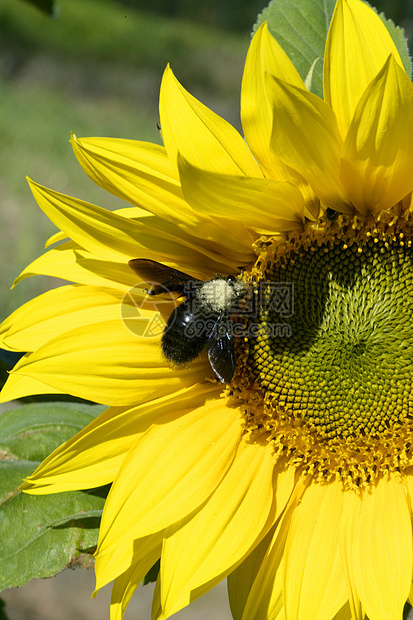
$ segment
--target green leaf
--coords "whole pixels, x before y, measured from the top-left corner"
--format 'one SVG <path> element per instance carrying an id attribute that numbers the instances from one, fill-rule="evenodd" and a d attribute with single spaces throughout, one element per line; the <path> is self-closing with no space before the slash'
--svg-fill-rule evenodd
<path id="1" fill-rule="evenodd" d="M 403 612 L 403 620 L 408 620 L 410 611 L 411 611 L 412 607 L 412 605 L 411 604 L 407 602 L 405 605 Z"/>
<path id="2" fill-rule="evenodd" d="M 55 5 L 55 4 L 54 0 L 27 0 L 25 1 L 35 6 L 39 9 L 47 14 L 52 15 L 54 15 Z"/>
<path id="3" fill-rule="evenodd" d="M 305 82 L 313 63 L 319 59 L 315 64 L 310 89 L 316 95 L 323 97 L 322 73 L 323 69 L 323 59 L 328 29 L 335 5 L 336 0 L 272 0 L 258 17 L 254 32 L 267 19 L 270 31 L 288 55 L 302 78 Z M 406 72 L 410 77 L 411 67 L 407 43 L 402 29 L 396 27 L 391 20 L 386 20 L 384 15 L 380 15 L 394 41 L 402 59 Z"/>
<path id="4" fill-rule="evenodd" d="M 6 613 L 5 606 L 6 606 L 4 600 L 0 599 L 0 620 L 9 620 L 9 619 Z"/>
<path id="5" fill-rule="evenodd" d="M 1 514 L 2 507 L 13 494 L 17 493 L 18 488 L 26 477 L 30 475 L 36 469 L 39 464 L 39 461 L 26 461 L 6 460 L 4 461 L 0 461 L 0 470 L 1 474 L 0 479 L 0 516 Z M 0 520 L 0 529 L 2 524 Z"/>
<path id="6" fill-rule="evenodd" d="M 0 589 L 23 585 L 33 578 L 49 577 L 68 567 L 89 567 L 93 565 L 92 555 L 97 544 L 100 520 L 106 495 L 100 490 L 82 492 L 78 491 L 49 495 L 30 495 L 10 489 L 7 495 L 3 484 L 2 493 L 3 498 L 0 507 L 0 539 L 2 543 L 0 547 Z M 21 473 L 29 474 L 33 469 L 33 463 L 19 463 L 15 465 L 17 471 L 11 472 L 15 464 L 11 461 L 0 462 L 0 478 L 15 481 Z"/>
<path id="7" fill-rule="evenodd" d="M 83 428 L 106 408 L 100 405 L 90 405 L 81 403 L 57 402 L 48 402 L 46 403 L 31 403 L 12 410 L 3 412 L 0 416 L 0 449 L 3 453 L 3 458 L 14 458 L 32 461 L 41 461 L 45 458 L 56 448 Z"/>
<path id="8" fill-rule="evenodd" d="M 49 577 L 67 567 L 93 565 L 92 555 L 97 543 L 100 519 L 108 488 L 48 495 L 29 495 L 18 490 L 22 480 L 32 473 L 46 456 L 58 446 L 79 431 L 99 414 L 105 407 L 78 403 L 49 402 L 28 404 L 0 415 L 0 529 L 0 590 L 8 587 L 19 586 L 36 577 Z"/>
<path id="9" fill-rule="evenodd" d="M 412 68 L 412 63 L 411 58 L 409 54 L 408 43 L 403 28 L 395 25 L 391 19 L 386 19 L 384 13 L 380 13 L 380 17 L 384 23 L 399 53 L 405 70 L 407 75 L 411 78 Z"/>
<path id="10" fill-rule="evenodd" d="M 157 580 L 160 569 L 160 558 L 152 567 L 145 576 L 143 580 L 142 581 L 142 585 L 148 585 L 148 584 L 156 581 Z"/>
<path id="11" fill-rule="evenodd" d="M 335 4 L 335 0 L 272 0 L 259 16 L 254 30 L 260 26 L 267 19 L 270 31 L 291 59 L 302 79 L 306 79 L 312 65 L 317 58 L 323 59 L 327 34 Z M 322 97 L 322 59 L 315 64 L 311 89 L 318 96 Z"/>

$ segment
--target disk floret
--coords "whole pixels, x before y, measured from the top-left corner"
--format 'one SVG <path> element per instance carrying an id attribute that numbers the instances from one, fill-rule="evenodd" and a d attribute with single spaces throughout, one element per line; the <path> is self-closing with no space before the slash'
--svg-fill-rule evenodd
<path id="1" fill-rule="evenodd" d="M 259 393 L 262 405 L 254 410 L 247 405 L 247 428 L 266 428 L 278 455 L 289 455 L 297 465 L 324 478 L 338 476 L 352 480 L 368 482 L 380 472 L 404 467 L 412 462 L 410 439 L 413 423 L 413 399 L 411 389 L 413 378 L 413 276 L 412 222 L 409 215 L 393 216 L 386 214 L 371 224 L 341 214 L 335 221 L 327 220 L 291 238 L 265 240 L 252 275 L 260 290 L 259 332 L 244 345 L 244 364 L 252 379 L 240 372 L 237 393 L 245 403 L 251 402 L 251 392 Z M 293 310 L 287 320 L 291 330 L 282 334 L 271 329 L 271 325 L 280 321 L 280 306 L 270 297 L 277 286 L 290 286 Z"/>

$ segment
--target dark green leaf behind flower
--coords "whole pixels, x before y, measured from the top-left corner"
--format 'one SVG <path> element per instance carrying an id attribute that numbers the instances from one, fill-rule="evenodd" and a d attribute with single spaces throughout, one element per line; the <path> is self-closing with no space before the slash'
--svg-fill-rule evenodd
<path id="1" fill-rule="evenodd" d="M 93 562 L 91 555 L 96 547 L 100 520 L 106 495 L 106 489 L 91 490 L 87 492 L 78 491 L 47 496 L 33 496 L 21 493 L 18 489 L 23 479 L 33 472 L 41 460 L 55 448 L 82 428 L 102 411 L 102 407 L 68 403 L 36 403 L 3 413 L 0 418 L 0 538 L 2 542 L 0 550 L 0 589 L 22 585 L 36 577 L 49 577 L 68 567 L 91 566 Z"/>

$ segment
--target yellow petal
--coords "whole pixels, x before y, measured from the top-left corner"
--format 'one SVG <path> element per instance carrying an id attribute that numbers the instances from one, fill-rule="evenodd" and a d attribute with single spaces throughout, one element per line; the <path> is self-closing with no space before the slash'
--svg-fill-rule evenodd
<path id="1" fill-rule="evenodd" d="M 304 89 L 291 85 L 280 79 L 268 75 L 267 84 L 268 88 L 272 93 L 275 108 L 273 130 L 271 140 L 271 147 L 274 153 L 288 165 L 296 170 L 310 185 L 320 199 L 334 209 L 343 212 L 352 212 L 339 177 L 339 168 L 342 144 L 335 117 L 331 109 L 320 99 Z"/>
<path id="2" fill-rule="evenodd" d="M 163 257 L 179 257 L 182 249 L 179 230 L 175 228 L 175 235 L 158 227 L 157 231 L 150 231 L 146 217 L 144 223 L 126 218 L 86 202 L 61 194 L 30 181 L 30 186 L 36 201 L 49 218 L 69 237 L 76 243 L 103 259 L 125 261 L 135 257 L 147 248 L 162 250 Z M 197 245 L 194 241 L 190 249 L 186 248 L 185 253 L 195 255 Z"/>
<path id="3" fill-rule="evenodd" d="M 57 242 L 63 241 L 67 239 L 67 235 L 66 234 L 60 231 L 58 232 L 53 235 L 46 241 L 45 246 L 46 249 L 50 247 L 52 245 Z"/>
<path id="4" fill-rule="evenodd" d="M 47 292 L 37 297 L 20 307 L 5 320 L 0 326 L 0 343 L 2 347 L 15 351 L 32 351 L 41 346 L 47 341 L 65 332 L 87 324 L 118 318 L 123 293 L 114 289 L 84 286 L 83 287 L 65 286 Z"/>
<path id="5" fill-rule="evenodd" d="M 398 64 L 402 67 L 401 59 L 386 27 L 375 11 L 363 2 L 356 0 L 337 0 L 326 42 L 325 59 L 323 76 L 324 80 L 324 97 L 326 102 L 335 112 L 342 137 L 345 138 L 360 98 L 371 81 L 382 68 L 389 54 L 393 54 Z"/>
<path id="6" fill-rule="evenodd" d="M 338 535 L 339 524 L 342 512 L 343 494 L 341 481 L 327 484 L 312 484 L 306 490 L 299 504 L 293 512 L 284 554 L 284 601 L 286 617 L 296 620 L 331 620 L 346 602 L 348 598 L 345 579 L 341 564 Z"/>
<path id="7" fill-rule="evenodd" d="M 165 71 L 162 82 L 160 97 L 160 116 L 163 140 L 169 157 L 172 163 L 176 165 L 178 153 L 194 165 L 205 169 L 223 173 L 236 175 L 245 174 L 251 176 L 263 176 L 259 168 L 241 135 L 227 122 L 198 101 L 182 87 L 168 65 Z"/>
<path id="8" fill-rule="evenodd" d="M 151 620 L 164 620 L 165 617 L 162 611 L 161 602 L 161 583 L 160 574 L 158 574 L 158 578 L 156 582 L 153 596 L 151 612 Z"/>
<path id="9" fill-rule="evenodd" d="M 56 388 L 53 388 L 45 383 L 33 377 L 18 375 L 19 374 L 10 373 L 8 378 L 0 393 L 0 402 L 7 402 L 22 398 L 29 396 L 44 394 L 63 394 L 64 392 Z"/>
<path id="10" fill-rule="evenodd" d="M 260 579 L 255 583 L 257 575 L 274 535 L 273 529 L 264 539 L 228 577 L 228 590 L 231 609 L 234 620 L 241 620 L 245 611 L 245 617 L 249 618 L 253 614 L 252 607 L 257 604 L 263 584 Z M 276 512 L 276 519 L 284 511 L 290 499 L 294 486 L 294 469 L 284 465 L 282 460 L 276 466 L 273 483 Z M 279 587 L 277 600 L 282 604 L 281 577 L 277 583 Z M 277 607 L 278 612 L 281 608 L 276 604 L 271 608 Z M 273 618 L 273 614 L 269 614 L 267 618 Z M 263 613 L 261 608 L 260 613 Z M 257 591 L 258 582 L 259 586 Z"/>
<path id="11" fill-rule="evenodd" d="M 131 566 L 128 570 L 115 579 L 112 591 L 110 613 L 110 620 L 122 620 L 124 614 L 133 594 L 142 581 L 145 576 L 159 558 L 161 551 L 161 542 L 150 550 L 147 554 L 143 556 L 139 553 L 138 559 Z"/>
<path id="12" fill-rule="evenodd" d="M 226 407 L 225 402 L 221 399 L 212 401 L 168 423 L 152 426 L 135 444 L 126 457 L 107 499 L 101 525 L 98 553 L 106 553 L 126 541 L 143 537 L 160 530 L 181 519 L 200 506 L 214 490 L 230 466 L 241 438 L 242 430 L 242 419 L 237 410 Z"/>
<path id="13" fill-rule="evenodd" d="M 204 218 L 194 226 L 185 225 L 176 218 L 176 222 L 168 221 L 137 207 L 127 207 L 113 211 L 116 215 L 133 220 L 141 226 L 141 233 L 137 243 L 137 251 L 146 257 L 163 262 L 174 262 L 179 269 L 187 269 L 207 278 L 216 273 L 238 273 L 238 264 L 245 264 L 251 260 L 252 253 L 250 242 L 245 245 L 243 254 L 240 239 L 233 234 L 223 230 L 214 220 Z M 58 233 L 48 240 L 45 247 L 49 247 L 52 243 L 68 238 L 64 233 Z M 172 247 L 172 254 L 168 254 L 168 247 Z"/>
<path id="14" fill-rule="evenodd" d="M 351 491 L 344 494 L 343 509 L 343 514 L 340 524 L 339 535 L 340 547 L 343 569 L 347 583 L 347 587 L 349 599 L 349 605 L 351 612 L 351 618 L 355 620 L 365 620 L 365 612 L 361 601 L 359 595 L 357 584 L 357 579 L 354 570 L 357 565 L 357 546 L 356 539 L 359 526 L 360 514 L 362 506 L 362 496 Z"/>
<path id="15" fill-rule="evenodd" d="M 370 492 L 364 491 L 361 498 L 355 497 L 355 493 L 345 493 L 341 539 L 342 543 L 342 555 L 345 560 L 345 564 L 351 589 L 361 601 L 367 616 L 376 620 L 384 620 L 401 617 L 403 608 L 410 591 L 412 575 L 412 534 L 410 509 L 403 486 L 398 479 L 382 478 Z"/>
<path id="16" fill-rule="evenodd" d="M 70 241 L 46 252 L 26 267 L 16 280 L 14 286 L 28 277 L 36 275 L 45 275 L 71 281 L 80 284 L 96 286 L 111 287 L 124 291 L 124 292 L 136 284 L 136 276 L 126 261 L 120 262 L 107 261 L 96 257 L 84 251 L 76 244 Z"/>
<path id="17" fill-rule="evenodd" d="M 411 167 L 413 156 L 413 126 L 411 120 L 413 116 L 413 86 L 410 80 L 391 56 L 381 71 L 368 87 L 359 102 L 344 145 L 341 172 L 341 177 L 354 206 L 363 214 L 370 213 L 375 214 L 394 205 L 413 189 L 413 177 L 411 173 Z"/>
<path id="18" fill-rule="evenodd" d="M 161 531 L 138 540 L 131 541 L 118 545 L 111 553 L 101 554 L 95 554 L 96 592 L 110 582 L 128 572 L 133 572 L 137 577 L 139 572 L 148 566 L 142 577 L 143 578 L 153 565 L 160 558 L 163 538 L 163 531 Z M 121 595 L 121 589 L 118 587 L 118 595 Z M 136 584 L 139 585 L 140 581 Z"/>
<path id="19" fill-rule="evenodd" d="M 179 261 L 182 269 L 185 264 L 211 267 L 211 273 L 217 273 L 217 265 L 232 263 L 239 265 L 250 261 L 253 255 L 250 238 L 242 238 L 211 220 L 205 221 L 198 228 L 197 237 L 179 229 L 176 225 L 154 216 L 132 219 L 71 197 L 30 182 L 31 188 L 39 205 L 53 222 L 63 230 L 65 235 L 71 238 L 80 247 L 92 252 L 96 258 L 112 261 L 127 261 L 138 256 L 163 261 Z"/>
<path id="20" fill-rule="evenodd" d="M 273 120 L 273 103 L 271 93 L 267 90 L 266 79 L 266 73 L 270 74 L 302 88 L 304 85 L 292 62 L 279 44 L 269 32 L 267 22 L 264 22 L 256 32 L 251 42 L 245 63 L 241 93 L 241 117 L 243 128 L 247 142 L 258 162 L 268 177 L 281 180 L 288 180 L 285 167 L 270 149 Z"/>
<path id="21" fill-rule="evenodd" d="M 203 170 L 195 167 L 181 157 L 178 158 L 180 176 L 185 197 L 196 210 L 222 220 L 228 228 L 241 224 L 261 234 L 301 228 L 304 220 L 303 211 L 304 205 L 303 198 L 299 190 L 291 184 L 270 179 L 241 176 L 236 177 Z"/>
<path id="22" fill-rule="evenodd" d="M 193 363 L 190 369 L 175 369 L 168 367 L 162 355 L 159 337 L 139 337 L 136 332 L 132 333 L 120 320 L 114 321 L 106 321 L 92 325 L 87 325 L 65 333 L 51 340 L 17 364 L 12 374 L 29 376 L 44 383 L 54 389 L 103 404 L 121 406 L 134 405 L 203 380 L 208 373 L 206 359 L 200 358 Z"/>
<path id="23" fill-rule="evenodd" d="M 403 480 L 405 488 L 406 488 L 407 500 L 410 504 L 412 508 L 411 509 L 413 514 L 413 467 L 409 467 L 404 470 L 403 475 Z"/>
<path id="24" fill-rule="evenodd" d="M 256 32 L 251 42 L 245 65 L 241 93 L 241 118 L 247 142 L 266 177 L 291 183 L 299 189 L 304 198 L 305 208 L 305 215 L 313 219 L 318 218 L 319 208 L 319 201 L 303 177 L 290 167 L 284 164 L 270 148 L 273 122 L 274 104 L 272 93 L 267 87 L 267 74 L 273 75 L 299 87 L 304 88 L 304 84 L 294 66 L 284 51 L 274 38 L 269 32 L 265 21 Z"/>
<path id="25" fill-rule="evenodd" d="M 412 537 L 410 507 L 407 503 L 403 487 L 397 479 L 381 480 L 370 496 L 363 498 L 360 526 L 359 559 L 361 571 L 358 575 L 360 580 L 359 587 L 361 598 L 368 616 L 380 620 L 401 616 L 404 605 L 410 590 L 412 575 Z"/>
<path id="26" fill-rule="evenodd" d="M 49 455 L 26 481 L 21 489 L 32 494 L 44 494 L 95 487 L 113 482 L 127 452 L 133 445 L 139 436 L 155 423 L 161 424 L 187 414 L 194 408 L 201 407 L 208 398 L 219 398 L 220 387 L 216 384 L 209 383 L 202 385 L 198 384 L 155 399 L 133 408 L 109 408 L 77 434 Z"/>
<path id="27" fill-rule="evenodd" d="M 348 602 L 337 612 L 337 613 L 332 620 L 353 620 L 353 618 L 351 614 L 350 606 Z M 356 620 L 355 616 L 354 620 Z"/>
<path id="28" fill-rule="evenodd" d="M 283 602 L 283 562 L 285 547 L 292 515 L 304 491 L 307 481 L 299 480 L 290 496 L 286 507 L 276 525 L 271 531 L 271 536 L 266 539 L 267 544 L 265 548 L 261 547 L 253 551 L 254 556 L 250 562 L 243 562 L 237 570 L 228 577 L 228 585 L 231 607 L 237 609 L 237 618 L 244 620 L 260 620 L 264 618 L 271 620 L 280 620 L 284 619 Z M 237 592 L 234 588 L 238 585 L 243 590 L 241 605 L 243 609 L 241 614 L 239 602 L 235 603 Z"/>
<path id="29" fill-rule="evenodd" d="M 143 207 L 152 213 L 177 224 L 182 223 L 186 226 L 195 226 L 199 224 L 199 218 L 184 200 L 182 194 L 176 169 L 171 163 L 164 147 L 153 144 L 133 140 L 106 138 L 78 138 L 72 133 L 71 141 L 74 152 L 81 165 L 90 178 L 99 186 L 118 197 L 139 207 Z"/>
<path id="30" fill-rule="evenodd" d="M 249 595 L 255 579 L 272 539 L 274 535 L 274 529 L 273 527 L 260 543 L 244 560 L 239 566 L 228 575 L 227 582 L 229 602 L 233 620 L 242 620 L 244 610 L 248 601 Z M 272 618 L 272 614 L 264 617 Z M 280 600 L 282 598 L 280 590 Z"/>
<path id="31" fill-rule="evenodd" d="M 125 259 L 120 262 L 101 259 L 70 241 L 47 252 L 31 263 L 20 275 L 16 280 L 14 285 L 25 279 L 34 275 L 46 275 L 72 281 L 78 284 L 116 288 L 126 293 L 138 284 L 136 275 Z M 212 250 L 208 251 L 199 246 L 186 248 L 176 243 L 175 254 L 170 258 L 164 253 L 166 249 L 160 241 L 157 248 L 145 248 L 137 249 L 137 254 L 134 258 L 143 257 L 166 263 L 171 266 L 202 280 L 209 279 L 220 273 L 224 275 L 238 274 L 240 265 L 248 265 L 255 257 L 250 243 L 247 251 L 241 253 L 238 242 L 235 252 L 227 245 L 231 240 L 229 236 L 225 236 L 223 227 L 221 230 L 222 242 L 227 243 L 224 255 L 218 242 Z M 146 237 L 146 233 L 142 232 L 141 237 L 142 242 Z"/>
<path id="32" fill-rule="evenodd" d="M 270 515 L 273 504 L 273 488 L 274 458 L 271 446 L 264 441 L 254 444 L 241 441 L 234 459 L 227 473 L 215 491 L 204 506 L 196 514 L 166 530 L 161 563 L 161 597 L 164 617 L 171 615 L 211 588 L 225 576 L 260 540 L 274 521 L 274 514 Z"/>
<path id="33" fill-rule="evenodd" d="M 234 253 L 241 253 L 241 240 L 231 231 L 225 230 L 205 213 L 196 213 L 183 198 L 177 172 L 172 166 L 163 147 L 131 140 L 121 140 L 102 138 L 90 138 L 78 139 L 73 135 L 72 144 L 76 155 L 89 176 L 105 189 L 124 199 L 144 206 L 156 216 L 144 219 L 145 233 L 141 232 L 140 241 L 148 256 L 158 249 L 163 252 L 163 260 L 175 258 L 183 264 L 185 257 L 180 245 L 192 249 L 194 254 L 202 254 L 201 259 L 207 268 L 210 263 L 213 274 L 219 271 L 220 254 L 224 263 L 226 257 L 240 264 L 239 257 L 233 257 Z M 149 214 L 137 207 L 115 211 L 117 215 L 141 220 Z M 173 255 L 168 253 L 168 246 L 163 240 L 173 240 L 178 246 Z M 158 243 L 153 243 L 154 235 L 158 235 Z M 250 243 L 246 243 L 244 250 L 250 250 Z M 216 264 L 212 265 L 212 259 Z"/>
<path id="34" fill-rule="evenodd" d="M 139 227 L 131 225 L 130 221 L 120 217 L 111 212 L 91 204 L 54 191 L 40 185 L 28 179 L 34 197 L 40 207 L 53 223 L 75 242 L 104 259 L 111 260 L 118 259 L 125 260 L 129 257 L 136 255 L 137 249 L 133 237 L 137 238 L 139 234 Z"/>
<path id="35" fill-rule="evenodd" d="M 272 537 L 259 565 L 258 562 L 259 558 L 256 558 L 257 565 L 252 576 L 252 581 L 240 620 L 260 620 L 263 618 L 268 618 L 268 620 L 279 620 L 284 617 L 284 611 L 282 587 L 282 566 L 283 554 L 289 523 L 289 519 L 282 518 L 280 523 Z M 231 592 L 231 575 L 228 579 L 229 589 Z M 236 594 L 234 591 L 232 597 L 235 598 Z M 274 544 L 274 539 L 278 541 Z"/>

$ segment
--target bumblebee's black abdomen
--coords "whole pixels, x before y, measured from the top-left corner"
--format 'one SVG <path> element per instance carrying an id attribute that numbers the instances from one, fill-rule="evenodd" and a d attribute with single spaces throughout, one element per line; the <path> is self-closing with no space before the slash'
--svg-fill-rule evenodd
<path id="1" fill-rule="evenodd" d="M 201 352 L 206 349 L 211 367 L 218 379 L 223 383 L 230 383 L 234 374 L 236 363 L 232 314 L 237 312 L 240 300 L 247 294 L 247 287 L 241 278 L 233 276 L 224 277 L 220 276 L 204 281 L 198 280 L 185 273 L 151 259 L 138 258 L 128 261 L 131 269 L 150 284 L 148 295 L 155 296 L 167 292 L 177 293 L 184 300 L 170 315 L 162 337 L 161 345 L 164 356 L 176 365 L 181 366 L 189 363 L 196 359 Z"/>
<path id="2" fill-rule="evenodd" d="M 178 365 L 182 365 L 195 359 L 202 351 L 207 341 L 208 333 L 204 319 L 195 316 L 188 301 L 184 301 L 179 307 L 175 308 L 168 320 L 162 339 L 162 351 L 166 358 Z"/>

